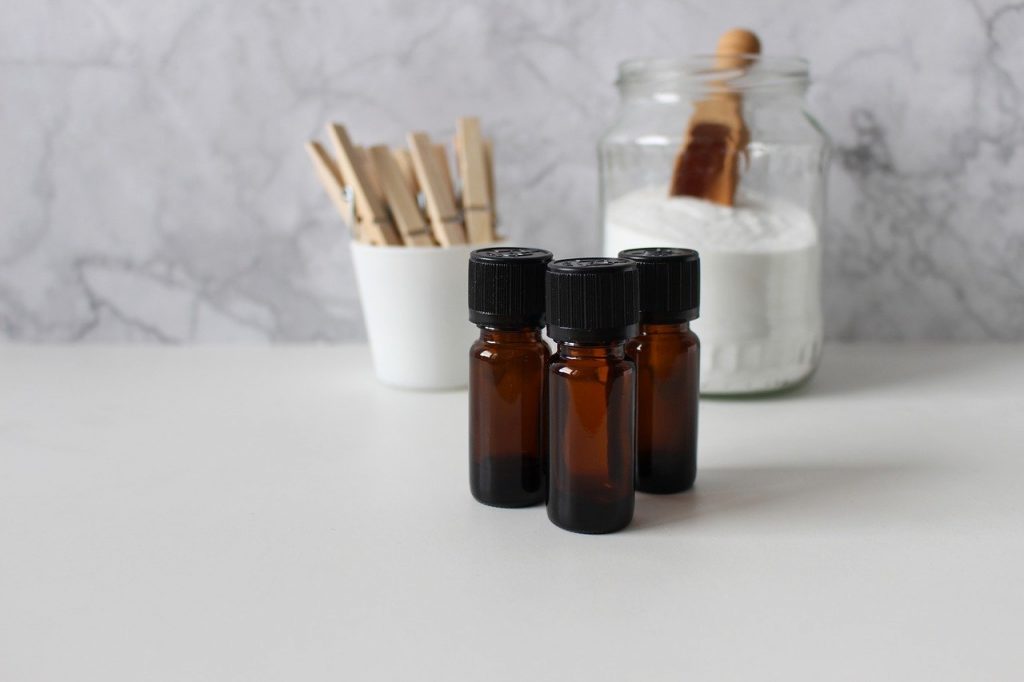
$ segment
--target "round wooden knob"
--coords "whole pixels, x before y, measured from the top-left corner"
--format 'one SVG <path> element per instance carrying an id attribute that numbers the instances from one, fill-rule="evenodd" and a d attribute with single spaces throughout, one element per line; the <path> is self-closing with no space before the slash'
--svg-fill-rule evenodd
<path id="1" fill-rule="evenodd" d="M 723 69 L 740 68 L 746 67 L 751 63 L 752 59 L 740 57 L 743 55 L 753 55 L 760 54 L 761 48 L 760 41 L 756 34 L 749 30 L 736 28 L 727 31 L 720 36 L 716 50 L 718 67 Z"/>
<path id="2" fill-rule="evenodd" d="M 720 55 L 755 54 L 759 54 L 761 49 L 760 41 L 756 34 L 748 30 L 738 28 L 727 31 L 720 36 L 717 46 L 716 53 Z"/>

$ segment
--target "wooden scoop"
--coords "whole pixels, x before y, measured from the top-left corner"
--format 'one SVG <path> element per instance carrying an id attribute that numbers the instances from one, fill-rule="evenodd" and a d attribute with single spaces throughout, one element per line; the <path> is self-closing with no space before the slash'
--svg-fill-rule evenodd
<path id="1" fill-rule="evenodd" d="M 685 140 L 677 156 L 669 191 L 669 196 L 692 196 L 728 206 L 733 205 L 739 176 L 738 156 L 745 152 L 749 139 L 749 132 L 742 117 L 742 99 L 740 94 L 732 90 L 725 81 L 717 81 L 711 84 L 712 91 L 708 97 L 697 102 L 687 130 Z M 720 71 L 746 68 L 752 60 L 749 55 L 760 54 L 760 41 L 754 33 L 743 29 L 733 29 L 721 35 L 716 50 L 715 70 Z"/>

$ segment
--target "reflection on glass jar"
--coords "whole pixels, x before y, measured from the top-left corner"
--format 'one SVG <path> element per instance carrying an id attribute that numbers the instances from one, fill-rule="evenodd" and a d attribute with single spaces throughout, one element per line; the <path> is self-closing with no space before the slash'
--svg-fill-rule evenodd
<path id="1" fill-rule="evenodd" d="M 603 253 L 612 257 L 624 249 L 659 246 L 690 248 L 699 251 L 702 265 L 700 318 L 692 324 L 701 341 L 701 391 L 706 394 L 749 394 L 780 390 L 802 382 L 812 374 L 820 358 L 823 330 L 820 287 L 821 241 L 829 147 L 823 131 L 803 109 L 808 80 L 807 63 L 800 59 L 750 56 L 748 68 L 720 68 L 711 56 L 682 60 L 635 60 L 621 64 L 618 83 L 621 99 L 617 119 L 599 142 Z M 674 165 L 697 104 L 723 95 L 738 101 L 750 140 L 738 155 L 739 177 L 733 206 L 689 196 L 668 196 Z"/>

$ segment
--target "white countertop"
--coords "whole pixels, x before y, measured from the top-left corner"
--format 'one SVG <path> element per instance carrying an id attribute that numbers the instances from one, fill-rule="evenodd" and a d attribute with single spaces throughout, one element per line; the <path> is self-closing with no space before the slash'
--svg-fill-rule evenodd
<path id="1" fill-rule="evenodd" d="M 162 680 L 679 680 L 1019 680 L 1024 663 L 1024 346 L 832 346 L 814 383 L 796 394 L 767 401 L 702 401 L 698 484 L 692 493 L 669 497 L 639 495 L 632 527 L 610 537 L 573 535 L 551 526 L 542 507 L 504 511 L 475 504 L 467 488 L 466 393 L 413 393 L 375 384 L 365 347 L 299 349 L 0 348 L 0 681 Z"/>

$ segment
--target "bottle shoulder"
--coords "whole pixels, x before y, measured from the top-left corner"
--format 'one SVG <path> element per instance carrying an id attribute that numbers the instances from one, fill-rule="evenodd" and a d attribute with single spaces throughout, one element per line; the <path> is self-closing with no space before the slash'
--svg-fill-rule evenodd
<path id="1" fill-rule="evenodd" d="M 675 350 L 679 352 L 684 352 L 700 347 L 699 337 L 692 331 L 688 330 L 676 333 L 643 335 L 632 338 L 626 345 L 626 352 L 633 356 L 651 349 Z"/>
<path id="2" fill-rule="evenodd" d="M 546 363 L 550 356 L 550 348 L 541 339 L 522 342 L 491 342 L 478 339 L 471 345 L 469 353 L 471 359 L 477 359 L 490 362 L 511 361 L 519 361 L 529 358 L 536 358 Z"/>
<path id="3" fill-rule="evenodd" d="M 556 353 L 550 358 L 549 372 L 566 378 L 593 379 L 599 378 L 603 380 L 607 378 L 632 375 L 636 370 L 635 362 L 629 357 L 611 358 L 566 358 Z"/>

